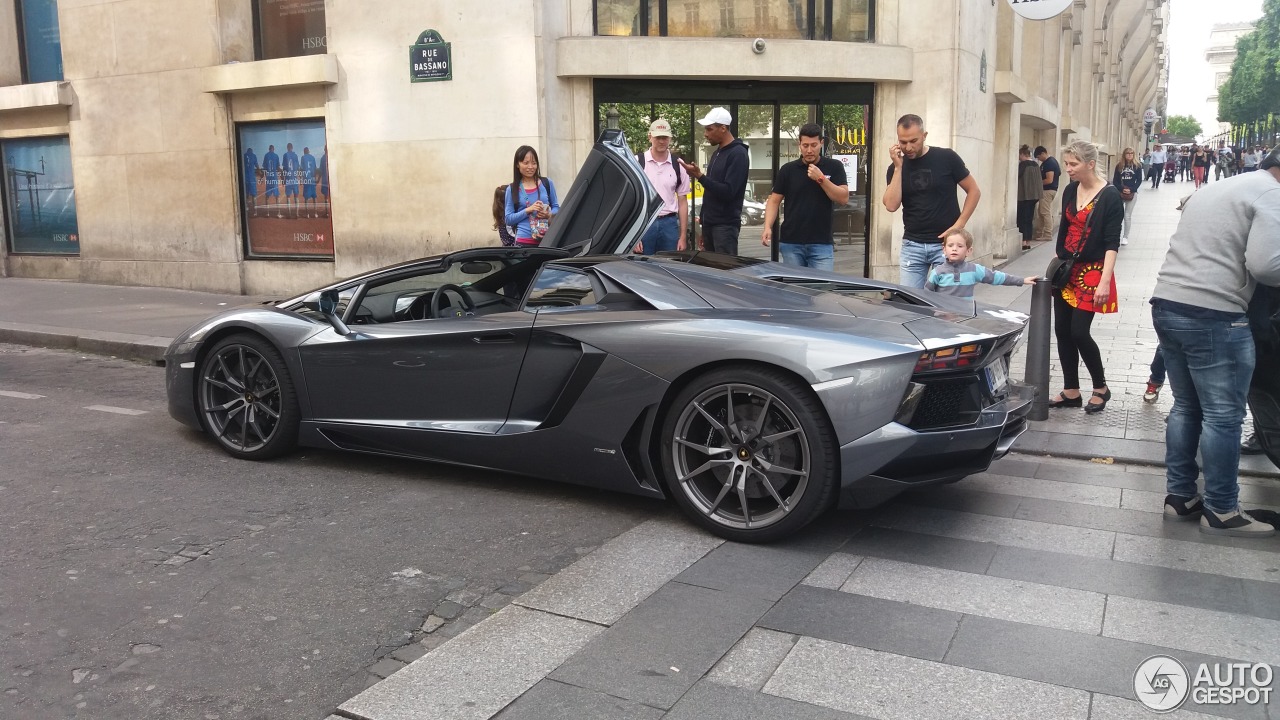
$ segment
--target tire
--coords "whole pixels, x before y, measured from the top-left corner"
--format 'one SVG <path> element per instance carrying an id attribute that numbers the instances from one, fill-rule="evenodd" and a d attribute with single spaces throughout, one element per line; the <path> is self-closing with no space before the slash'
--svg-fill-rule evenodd
<path id="1" fill-rule="evenodd" d="M 739 542 L 769 542 L 784 538 L 809 524 L 832 505 L 838 481 L 838 459 L 835 437 L 822 405 L 809 387 L 780 371 L 750 367 L 728 367 L 701 375 L 678 392 L 665 414 L 659 439 L 662 467 L 672 497 L 689 518 L 716 535 Z"/>
<path id="2" fill-rule="evenodd" d="M 197 407 L 202 425 L 227 453 L 238 458 L 250 460 L 266 460 L 289 452 L 296 448 L 300 416 L 295 389 L 282 357 L 275 347 L 257 335 L 238 334 L 222 339 L 213 346 L 203 359 L 197 377 Z"/>

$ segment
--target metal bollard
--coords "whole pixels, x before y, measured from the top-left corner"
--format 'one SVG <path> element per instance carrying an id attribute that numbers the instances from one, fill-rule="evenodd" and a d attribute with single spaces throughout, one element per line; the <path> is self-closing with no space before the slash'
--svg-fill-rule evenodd
<path id="1" fill-rule="evenodd" d="M 1035 396 L 1028 417 L 1032 420 L 1042 421 L 1048 419 L 1048 398 L 1050 375 L 1050 361 L 1049 357 L 1051 321 L 1051 297 L 1052 289 L 1044 277 L 1033 286 L 1027 342 L 1027 349 L 1024 382 L 1035 389 Z"/>

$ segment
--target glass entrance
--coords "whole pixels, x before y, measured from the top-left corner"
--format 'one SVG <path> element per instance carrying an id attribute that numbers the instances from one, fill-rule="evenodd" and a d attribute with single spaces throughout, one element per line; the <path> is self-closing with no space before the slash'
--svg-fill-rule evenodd
<path id="1" fill-rule="evenodd" d="M 816 84 L 774 83 L 746 83 L 731 85 L 701 82 L 671 83 L 664 82 L 599 80 L 595 83 L 597 134 L 607 126 L 613 110 L 633 152 L 639 153 L 648 148 L 648 124 L 660 117 L 667 119 L 673 127 L 673 153 L 705 168 L 714 148 L 705 142 L 702 127 L 695 122 L 715 106 L 725 106 L 735 118 L 731 131 L 750 147 L 750 168 L 741 216 L 740 255 L 777 259 L 777 241 L 768 249 L 761 242 L 766 204 L 779 166 L 798 157 L 798 129 L 807 122 L 817 122 L 824 127 L 824 154 L 845 162 L 850 190 L 850 203 L 834 209 L 835 271 L 864 278 L 869 272 L 867 245 L 869 190 L 867 162 L 870 107 L 873 85 L 848 83 Z M 687 201 L 690 211 L 689 234 L 694 238 L 701 236 L 697 219 L 703 191 L 696 183 Z M 776 225 L 773 237 L 780 237 Z"/>

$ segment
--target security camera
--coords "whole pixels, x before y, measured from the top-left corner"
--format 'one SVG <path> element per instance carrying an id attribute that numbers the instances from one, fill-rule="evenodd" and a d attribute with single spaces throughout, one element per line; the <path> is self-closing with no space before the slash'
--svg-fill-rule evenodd
<path id="1" fill-rule="evenodd" d="M 766 41 L 762 38 L 755 38 L 752 43 L 752 49 L 755 54 L 763 54 L 766 49 Z"/>

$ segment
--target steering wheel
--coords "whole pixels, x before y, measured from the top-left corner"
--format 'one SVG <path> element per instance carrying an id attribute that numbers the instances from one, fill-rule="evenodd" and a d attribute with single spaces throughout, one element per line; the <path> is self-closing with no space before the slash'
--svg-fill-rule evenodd
<path id="1" fill-rule="evenodd" d="M 465 289 L 457 285 L 451 284 L 444 284 L 436 289 L 432 294 L 419 296 L 410 307 L 408 311 L 411 318 L 417 320 L 430 318 L 435 319 L 443 317 L 462 317 L 474 314 L 475 304 Z M 446 308 L 452 307 L 452 303 L 448 301 L 447 292 L 451 291 L 462 300 L 462 309 L 455 309 L 451 312 L 445 312 Z"/>

